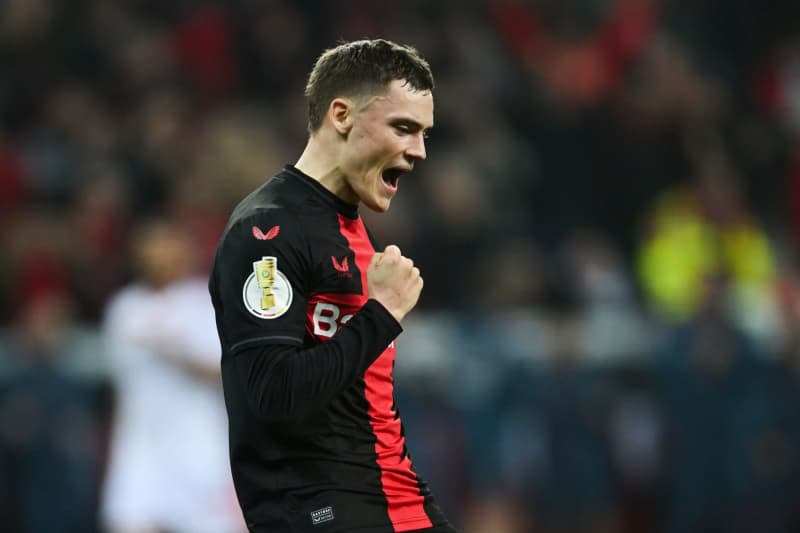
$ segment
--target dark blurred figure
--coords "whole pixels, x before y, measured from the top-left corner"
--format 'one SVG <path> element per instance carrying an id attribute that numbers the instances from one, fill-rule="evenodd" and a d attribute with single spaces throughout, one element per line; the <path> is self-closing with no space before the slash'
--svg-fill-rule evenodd
<path id="1" fill-rule="evenodd" d="M 619 521 L 618 533 L 636 533 L 661 531 L 658 527 L 662 505 L 663 460 L 664 450 L 663 420 L 653 393 L 653 377 L 642 364 L 630 363 L 613 368 L 607 377 L 614 389 L 606 430 L 609 454 L 613 469 L 616 496 L 615 505 Z"/>
<path id="2" fill-rule="evenodd" d="M 27 299 L 20 311 L 18 319 L 5 339 L 0 339 L 0 359 L 4 359 L 7 372 L 0 376 L 0 531 L 20 533 L 80 533 L 97 531 L 95 521 L 97 479 L 100 466 L 100 430 L 97 392 L 89 382 L 68 375 L 63 369 L 75 328 L 70 297 L 62 292 L 42 292 Z"/>
<path id="3" fill-rule="evenodd" d="M 789 421 L 785 416 L 788 406 L 782 406 L 787 389 L 779 393 L 775 372 L 752 346 L 732 319 L 728 300 L 732 297 L 727 276 L 720 272 L 707 277 L 697 318 L 684 326 L 676 329 L 668 336 L 665 350 L 658 362 L 661 407 L 665 413 L 667 436 L 664 531 L 685 533 L 746 532 L 785 532 L 794 530 L 789 526 L 793 505 L 789 498 L 790 479 L 795 473 Z"/>
<path id="4" fill-rule="evenodd" d="M 553 324 L 554 332 L 552 356 L 543 372 L 544 378 L 538 400 L 544 403 L 546 415 L 545 428 L 548 438 L 549 462 L 540 511 L 545 531 L 556 533 L 609 533 L 615 530 L 615 522 L 611 470 L 603 439 L 603 430 L 607 404 L 603 381 L 598 368 L 588 365 L 582 360 L 586 353 L 585 338 L 579 315 L 569 308 L 559 311 Z"/>

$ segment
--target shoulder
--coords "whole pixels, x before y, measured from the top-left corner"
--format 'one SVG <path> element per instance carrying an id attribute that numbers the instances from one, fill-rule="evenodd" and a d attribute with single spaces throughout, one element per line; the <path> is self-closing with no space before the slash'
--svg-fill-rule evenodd
<path id="1" fill-rule="evenodd" d="M 253 271 L 254 263 L 266 257 L 274 257 L 280 261 L 280 269 L 294 280 L 304 279 L 312 259 L 312 249 L 310 238 L 313 234 L 312 225 L 307 222 L 305 217 L 294 205 L 286 205 L 281 202 L 256 202 L 244 209 L 237 209 L 219 243 L 213 264 L 209 284 L 213 291 L 232 290 L 235 285 L 231 285 L 234 280 L 243 281 Z"/>
<path id="2" fill-rule="evenodd" d="M 258 241 L 268 241 L 274 239 L 280 234 L 286 235 L 291 232 L 295 237 L 304 230 L 303 217 L 304 205 L 309 201 L 307 188 L 285 171 L 276 175 L 241 201 L 234 210 L 223 233 L 223 240 L 230 238 L 238 239 L 243 238 Z"/>
<path id="3" fill-rule="evenodd" d="M 249 251 L 254 251 L 277 248 L 291 248 L 304 247 L 307 238 L 308 226 L 296 210 L 274 205 L 248 211 L 231 220 L 222 238 L 220 245 L 220 251 L 242 250 Z"/>

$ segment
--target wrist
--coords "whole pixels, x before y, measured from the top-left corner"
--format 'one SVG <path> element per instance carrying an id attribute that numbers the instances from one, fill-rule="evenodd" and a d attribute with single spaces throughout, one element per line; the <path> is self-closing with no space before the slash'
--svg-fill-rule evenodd
<path id="1" fill-rule="evenodd" d="M 404 317 L 406 313 L 401 313 L 394 310 L 379 300 L 373 297 L 369 299 L 367 303 L 374 302 L 375 306 L 380 308 L 385 314 L 389 316 L 399 325 Z"/>

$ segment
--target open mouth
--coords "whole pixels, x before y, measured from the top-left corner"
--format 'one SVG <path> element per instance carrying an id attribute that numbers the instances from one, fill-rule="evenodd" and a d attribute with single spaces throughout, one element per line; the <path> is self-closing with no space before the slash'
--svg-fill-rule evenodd
<path id="1" fill-rule="evenodd" d="M 400 176 L 407 171 L 399 167 L 395 167 L 384 170 L 382 174 L 382 179 L 389 187 L 393 189 L 397 188 Z"/>

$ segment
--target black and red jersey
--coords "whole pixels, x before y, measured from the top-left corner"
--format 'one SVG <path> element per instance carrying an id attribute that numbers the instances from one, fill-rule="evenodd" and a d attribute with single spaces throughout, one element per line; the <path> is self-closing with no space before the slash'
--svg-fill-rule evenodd
<path id="1" fill-rule="evenodd" d="M 376 245 L 354 206 L 344 202 L 293 166 L 289 166 L 243 200 L 234 212 L 217 249 L 210 285 L 222 347 L 222 376 L 230 426 L 230 455 L 236 491 L 251 532 L 349 532 L 376 533 L 409 531 L 447 524 L 424 481 L 414 471 L 393 397 L 394 340 L 402 329 L 389 312 L 367 294 L 366 272 Z"/>

